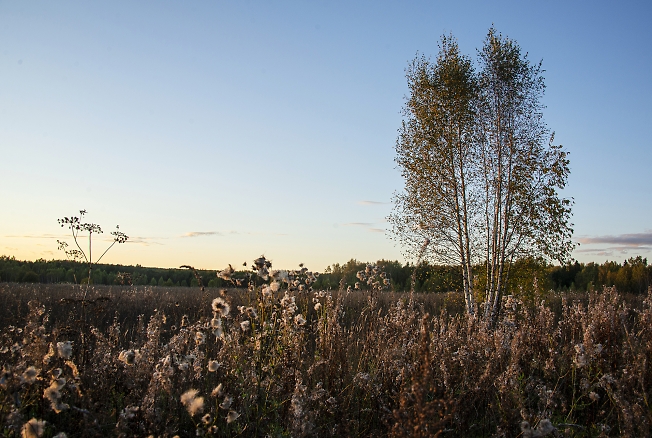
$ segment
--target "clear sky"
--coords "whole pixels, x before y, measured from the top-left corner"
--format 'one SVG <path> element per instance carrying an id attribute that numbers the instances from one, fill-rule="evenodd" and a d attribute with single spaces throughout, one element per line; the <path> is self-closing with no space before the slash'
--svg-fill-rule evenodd
<path id="1" fill-rule="evenodd" d="M 633 255 L 652 256 L 652 122 L 652 5 L 646 1 L 518 1 L 505 2 L 291 1 L 0 2 L 0 253 L 21 259 L 62 258 L 55 241 L 67 236 L 56 220 L 86 208 L 88 220 L 103 225 L 105 238 L 117 223 L 132 239 L 108 252 L 104 262 L 170 267 L 186 264 L 215 269 L 265 255 L 278 267 L 291 268 L 302 262 L 315 271 L 348 260 L 404 259 L 385 232 L 393 192 L 402 190 L 402 180 L 394 162 L 394 147 L 407 88 L 404 69 L 417 52 L 434 57 L 441 34 L 453 33 L 464 53 L 474 57 L 492 23 L 502 34 L 516 40 L 533 61 L 543 60 L 547 87 L 545 120 L 571 154 L 571 175 L 565 195 L 574 197 L 575 239 L 583 243 L 573 255 L 580 261 L 622 260 Z"/>

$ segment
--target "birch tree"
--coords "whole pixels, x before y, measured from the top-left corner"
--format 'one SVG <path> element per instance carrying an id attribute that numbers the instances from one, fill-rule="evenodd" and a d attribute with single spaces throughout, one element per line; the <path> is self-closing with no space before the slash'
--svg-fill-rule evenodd
<path id="1" fill-rule="evenodd" d="M 491 325 L 498 319 L 501 301 L 513 262 L 520 257 L 541 255 L 564 262 L 572 250 L 570 217 L 572 201 L 561 197 L 559 191 L 564 188 L 569 174 L 567 152 L 553 142 L 554 136 L 544 122 L 541 100 L 545 87 L 541 64 L 531 64 L 516 42 L 498 35 L 492 27 L 478 56 L 479 69 L 476 74 L 469 58 L 461 55 L 453 37 L 442 37 L 439 54 L 434 64 L 422 57 L 414 60 L 407 69 L 407 76 L 410 92 L 404 111 L 404 119 L 396 145 L 396 161 L 405 180 L 405 190 L 395 196 L 395 208 L 389 218 L 394 236 L 410 256 L 429 239 L 427 256 L 435 261 L 458 264 L 463 272 L 465 301 L 468 314 L 475 315 L 476 299 L 482 300 L 482 314 Z"/>
<path id="2" fill-rule="evenodd" d="M 477 152 L 474 140 L 476 115 L 475 104 L 478 91 L 471 60 L 460 54 L 456 41 L 451 37 L 442 37 L 439 54 L 434 64 L 424 57 L 416 58 L 407 69 L 407 77 L 410 93 L 404 111 L 404 119 L 396 146 L 398 164 L 405 180 L 405 191 L 395 196 L 396 208 L 388 219 L 394 226 L 394 232 L 410 254 L 415 255 L 425 252 L 429 257 L 439 263 L 458 264 L 462 267 L 465 300 L 468 312 L 474 313 L 473 298 L 473 216 L 478 205 L 476 176 Z M 426 239 L 430 240 L 426 248 L 422 245 Z"/>
<path id="3" fill-rule="evenodd" d="M 559 190 L 564 188 L 569 174 L 569 161 L 562 147 L 554 144 L 554 137 L 543 120 L 543 106 L 541 102 L 545 87 L 541 63 L 532 65 L 516 42 L 503 37 L 491 27 L 479 56 L 481 69 L 478 79 L 480 93 L 478 97 L 477 139 L 481 157 L 482 179 L 484 187 L 484 222 L 483 226 L 486 275 L 484 312 L 487 319 L 494 324 L 500 310 L 500 303 L 513 261 L 519 257 L 539 254 L 563 262 L 569 257 L 573 247 L 571 240 L 572 230 L 570 220 L 572 201 L 560 197 Z"/>

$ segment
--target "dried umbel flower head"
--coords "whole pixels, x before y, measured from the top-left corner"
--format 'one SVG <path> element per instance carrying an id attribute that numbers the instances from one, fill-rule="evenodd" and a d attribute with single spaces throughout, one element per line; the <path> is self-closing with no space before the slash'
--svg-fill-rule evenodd
<path id="1" fill-rule="evenodd" d="M 229 316 L 228 315 L 230 311 L 230 307 L 226 300 L 220 297 L 213 299 L 212 306 L 212 308 L 216 315 L 219 315 L 223 317 Z"/>
<path id="2" fill-rule="evenodd" d="M 206 338 L 204 333 L 200 331 L 197 331 L 195 335 L 195 340 L 196 344 L 200 345 L 205 343 L 205 338 Z"/>
<path id="3" fill-rule="evenodd" d="M 251 326 L 251 322 L 249 320 L 245 320 L 240 323 L 241 329 L 245 332 L 249 330 Z"/>
<path id="4" fill-rule="evenodd" d="M 69 359 L 71 357 L 72 353 L 72 342 L 70 341 L 67 341 L 63 342 L 58 342 L 57 344 L 57 348 L 58 354 L 61 358 L 65 359 Z"/>
<path id="5" fill-rule="evenodd" d="M 205 414 L 202 418 L 201 420 L 203 424 L 207 425 L 210 424 L 212 419 L 211 418 L 210 414 Z"/>
<path id="6" fill-rule="evenodd" d="M 210 360 L 208 364 L 208 371 L 211 372 L 216 372 L 220 365 L 218 361 L 214 360 Z"/>
<path id="7" fill-rule="evenodd" d="M 44 432 L 45 426 L 45 421 L 36 419 L 37 418 L 31 418 L 28 422 L 24 424 L 21 430 L 21 438 L 38 438 L 42 436 Z"/>
<path id="8" fill-rule="evenodd" d="M 182 404 L 184 405 L 191 416 L 193 416 L 203 411 L 204 405 L 204 397 L 197 397 L 198 391 L 195 389 L 191 389 L 182 394 L 180 399 Z"/>

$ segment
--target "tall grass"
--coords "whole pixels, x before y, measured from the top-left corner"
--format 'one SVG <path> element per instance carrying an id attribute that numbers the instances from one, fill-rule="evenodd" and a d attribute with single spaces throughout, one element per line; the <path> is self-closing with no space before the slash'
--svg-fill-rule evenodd
<path id="1" fill-rule="evenodd" d="M 0 298 L 4 305 L 0 320 L 0 428 L 6 436 L 55 436 L 228 436 L 649 436 L 651 423 L 652 295 L 628 298 L 609 288 L 589 295 L 559 296 L 548 294 L 525 303 L 511 296 L 505 299 L 501 319 L 493 330 L 466 316 L 462 294 L 399 294 L 377 291 L 311 291 L 273 280 L 253 289 L 217 289 L 94 287 L 88 290 L 73 286 L 0 284 Z"/>

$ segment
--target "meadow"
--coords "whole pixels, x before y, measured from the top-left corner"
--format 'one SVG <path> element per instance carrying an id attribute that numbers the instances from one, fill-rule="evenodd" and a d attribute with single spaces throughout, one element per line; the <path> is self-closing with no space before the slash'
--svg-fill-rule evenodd
<path id="1" fill-rule="evenodd" d="M 505 297 L 498 325 L 492 328 L 465 314 L 462 293 L 395 293 L 382 288 L 382 273 L 371 267 L 361 274 L 369 289 L 311 290 L 316 276 L 306 271 L 272 271 L 262 285 L 229 289 L 137 286 L 94 286 L 0 283 L 0 347 L 0 429 L 4 436 L 84 437 L 101 436 L 268 436 L 272 437 L 353 436 L 427 437 L 650 436 L 652 384 L 652 290 L 643 295 L 624 295 L 609 287 L 593 293 L 564 294 L 541 291 L 524 301 L 512 296 Z"/>

